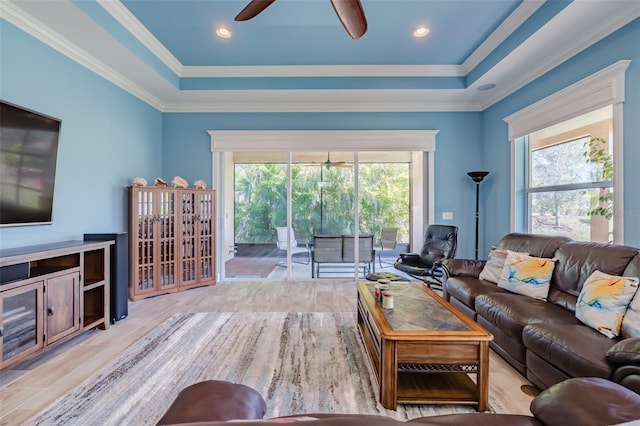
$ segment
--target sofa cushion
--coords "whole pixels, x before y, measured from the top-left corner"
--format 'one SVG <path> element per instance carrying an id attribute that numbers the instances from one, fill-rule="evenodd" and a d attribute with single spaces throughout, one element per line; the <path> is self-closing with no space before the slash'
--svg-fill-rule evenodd
<path id="1" fill-rule="evenodd" d="M 640 364 L 640 337 L 636 338 L 630 338 L 619 341 L 608 350 L 606 354 L 606 358 L 609 362 L 620 365 L 631 364 Z"/>
<path id="2" fill-rule="evenodd" d="M 623 423 L 640 419 L 640 396 L 622 386 L 604 379 L 591 377 L 569 379 L 542 392 L 531 403 L 530 410 L 537 419 L 546 425 L 554 425 L 558 424 L 587 426 L 594 425 L 607 425 Z"/>
<path id="3" fill-rule="evenodd" d="M 522 331 L 525 325 L 536 323 L 547 322 L 573 324 L 580 324 L 573 313 L 547 302 L 512 293 L 491 293 L 476 297 L 475 309 L 478 315 L 495 325 L 509 335 L 520 341 L 522 340 Z"/>
<path id="4" fill-rule="evenodd" d="M 523 342 L 527 350 L 531 351 L 569 376 L 576 377 L 594 376 L 598 377 L 609 378 L 612 370 L 610 365 L 605 358 L 606 353 L 617 341 L 608 338 L 587 326 L 580 324 L 539 323 L 525 326 L 523 330 Z"/>
<path id="5" fill-rule="evenodd" d="M 638 288 L 638 278 L 614 276 L 595 270 L 584 284 L 579 296 L 576 308 L 576 317 L 586 324 L 608 337 L 613 338 L 618 336 L 624 315 L 630 302 Z"/>
<path id="6" fill-rule="evenodd" d="M 446 290 L 449 296 L 453 297 L 463 303 L 470 308 L 475 310 L 475 300 L 477 296 L 484 294 L 496 292 L 508 294 L 509 292 L 500 288 L 495 284 L 487 281 L 472 277 L 450 277 L 445 284 Z"/>
<path id="7" fill-rule="evenodd" d="M 499 281 L 498 286 L 514 293 L 520 294 L 540 300 L 546 300 L 549 289 L 551 277 L 554 269 L 555 259 L 551 259 L 534 257 L 521 253 L 507 251 L 504 267 Z"/>
<path id="8" fill-rule="evenodd" d="M 557 249 L 563 244 L 571 240 L 570 238 L 561 236 L 554 236 L 537 234 L 511 233 L 503 237 L 498 244 L 498 248 L 517 252 L 528 253 L 532 256 L 547 258 L 552 258 Z"/>
<path id="9" fill-rule="evenodd" d="M 620 245 L 603 243 L 568 241 L 560 246 L 553 256 L 558 259 L 551 282 L 551 288 L 547 300 L 553 303 L 566 304 L 568 300 L 562 293 L 567 293 L 576 297 L 580 294 L 583 284 L 594 271 L 598 270 L 608 274 L 622 276 L 630 262 L 638 253 L 638 249 Z M 575 310 L 575 306 L 564 306 L 568 309 Z M 555 289 L 560 290 L 559 292 L 551 291 Z"/>

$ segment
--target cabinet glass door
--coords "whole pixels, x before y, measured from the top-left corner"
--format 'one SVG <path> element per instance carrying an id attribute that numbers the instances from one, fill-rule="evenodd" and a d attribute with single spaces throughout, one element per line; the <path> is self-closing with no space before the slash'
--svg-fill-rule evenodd
<path id="1" fill-rule="evenodd" d="M 0 329 L 0 339 L 2 346 L 2 363 L 21 354 L 26 354 L 36 351 L 43 347 L 42 303 L 43 299 L 43 282 L 40 281 L 26 286 L 0 293 L 1 304 Z"/>
<path id="2" fill-rule="evenodd" d="M 159 286 L 156 288 L 161 290 L 176 287 L 177 285 L 177 278 L 176 273 L 177 263 L 176 252 L 177 254 L 176 233 L 176 200 L 177 196 L 175 191 L 166 189 L 158 189 L 157 195 L 156 212 L 156 226 L 159 228 L 157 234 L 159 237 L 157 249 L 160 251 L 156 256 L 154 264 L 159 268 L 158 272 Z"/>
<path id="3" fill-rule="evenodd" d="M 198 192 L 199 200 L 198 231 L 197 235 L 199 239 L 199 247 L 198 248 L 200 257 L 198 266 L 199 266 L 198 276 L 200 280 L 205 280 L 214 278 L 215 270 L 215 251 L 213 245 L 215 240 L 214 235 L 215 225 L 214 221 L 215 213 L 215 204 L 214 191 Z"/>
<path id="4" fill-rule="evenodd" d="M 197 221 L 198 221 L 196 193 L 193 191 L 186 191 L 181 191 L 181 250 L 180 254 L 181 264 L 181 284 L 186 285 L 197 282 L 196 267 L 196 243 Z"/>
<path id="5" fill-rule="evenodd" d="M 154 243 L 154 224 L 158 221 L 154 211 L 155 196 L 156 194 L 152 189 L 140 188 L 135 188 L 133 202 L 137 211 L 137 238 L 133 236 L 137 242 L 137 247 L 133 247 L 137 252 L 137 264 L 134 266 L 137 270 L 135 276 L 136 295 L 154 291 L 155 282 L 154 265 L 154 252 L 155 248 Z"/>
<path id="6" fill-rule="evenodd" d="M 214 266 L 213 233 L 214 225 L 213 221 L 214 215 L 214 191 L 184 190 L 180 194 L 181 216 L 181 226 L 180 230 L 181 242 L 180 260 L 181 264 L 181 286 L 197 285 L 206 280 L 213 278 L 215 270 Z"/>

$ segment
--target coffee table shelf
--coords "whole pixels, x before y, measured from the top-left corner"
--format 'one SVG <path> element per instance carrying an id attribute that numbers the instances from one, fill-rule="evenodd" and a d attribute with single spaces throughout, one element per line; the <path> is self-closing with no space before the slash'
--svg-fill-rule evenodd
<path id="1" fill-rule="evenodd" d="M 428 373 L 419 374 L 398 372 L 397 397 L 397 402 L 403 404 L 460 404 L 477 405 L 479 396 L 476 385 L 466 373 Z"/>
<path id="2" fill-rule="evenodd" d="M 475 405 L 479 411 L 488 410 L 489 342 L 494 338 L 491 334 L 420 283 L 410 282 L 392 283 L 392 290 L 395 294 L 394 309 L 384 309 L 373 299 L 373 282 L 360 282 L 358 286 L 358 321 L 359 331 L 378 382 L 378 395 L 384 408 L 396 410 L 398 404 L 454 404 Z"/>

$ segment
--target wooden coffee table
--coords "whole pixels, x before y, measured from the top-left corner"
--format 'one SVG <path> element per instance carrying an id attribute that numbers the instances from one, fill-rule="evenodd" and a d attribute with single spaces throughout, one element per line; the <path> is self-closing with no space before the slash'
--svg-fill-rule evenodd
<path id="1" fill-rule="evenodd" d="M 421 283 L 409 282 L 392 282 L 391 291 L 395 294 L 394 309 L 384 309 L 376 302 L 373 294 L 375 282 L 361 282 L 357 284 L 358 327 L 377 380 L 380 402 L 385 408 L 395 410 L 398 404 L 461 404 L 476 405 L 478 411 L 487 411 L 488 403 L 489 343 L 493 339 L 492 335 Z"/>

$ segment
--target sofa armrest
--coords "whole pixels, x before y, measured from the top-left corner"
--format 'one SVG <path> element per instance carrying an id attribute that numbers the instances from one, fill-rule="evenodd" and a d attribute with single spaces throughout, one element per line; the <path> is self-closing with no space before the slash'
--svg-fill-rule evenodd
<path id="1" fill-rule="evenodd" d="M 478 278 L 486 262 L 485 260 L 456 259 L 447 259 L 444 263 L 446 270 L 447 276 L 466 276 Z"/>
<path id="2" fill-rule="evenodd" d="M 613 365 L 613 369 L 612 380 L 640 394 L 640 337 L 634 337 L 622 340 L 617 343 L 606 352 L 606 360 Z"/>
<path id="3" fill-rule="evenodd" d="M 608 362 L 618 365 L 635 364 L 640 365 L 640 337 L 634 337 L 619 341 L 606 352 L 606 358 Z"/>
<path id="4" fill-rule="evenodd" d="M 398 261 L 399 261 L 404 264 L 414 266 L 421 266 L 422 264 L 419 254 L 413 253 L 400 253 L 399 256 Z"/>
<path id="5" fill-rule="evenodd" d="M 611 381 L 602 378 L 588 377 L 568 379 L 552 386 L 541 393 L 531 401 L 530 409 L 533 415 L 545 425 L 555 424 L 598 425 L 608 425 L 637 420 L 640 418 L 640 396 L 630 390 Z"/>
<path id="6" fill-rule="evenodd" d="M 182 390 L 156 425 L 167 425 L 191 423 L 224 421 L 240 419 L 245 420 L 262 420 L 266 412 L 266 403 L 262 396 L 255 390 L 245 385 L 215 380 L 209 380 L 190 385 Z"/>

